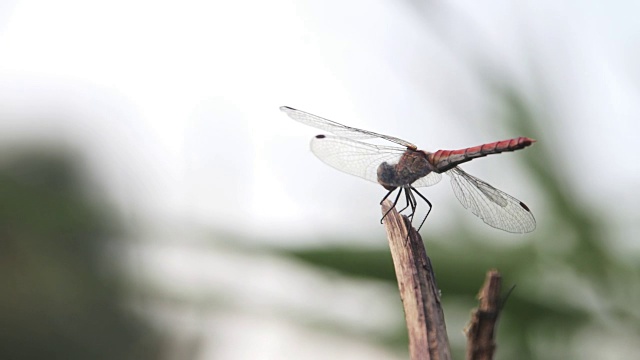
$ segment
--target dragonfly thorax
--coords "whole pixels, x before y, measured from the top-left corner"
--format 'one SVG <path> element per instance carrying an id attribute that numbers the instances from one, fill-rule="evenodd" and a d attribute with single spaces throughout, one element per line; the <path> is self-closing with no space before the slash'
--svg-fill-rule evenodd
<path id="1" fill-rule="evenodd" d="M 435 169 L 428 160 L 428 153 L 421 151 L 407 150 L 399 160 L 397 164 L 391 164 L 387 162 L 383 162 L 378 166 L 377 173 L 378 182 L 388 190 L 392 190 L 398 187 L 406 186 L 427 175 Z"/>

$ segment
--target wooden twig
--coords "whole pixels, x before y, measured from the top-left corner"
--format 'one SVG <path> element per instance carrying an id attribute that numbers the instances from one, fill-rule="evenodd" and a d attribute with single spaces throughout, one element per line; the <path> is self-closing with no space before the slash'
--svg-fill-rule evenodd
<path id="1" fill-rule="evenodd" d="M 445 322 L 438 289 L 430 260 L 427 256 L 423 241 L 406 216 L 402 216 L 393 208 L 384 219 L 385 224 L 401 297 L 403 303 L 409 338 L 409 351 L 411 360 L 449 360 L 451 357 Z M 393 203 L 387 200 L 382 205 L 382 213 L 386 214 Z"/>
<path id="2" fill-rule="evenodd" d="M 489 270 L 486 275 L 485 282 L 478 295 L 479 303 L 479 307 L 473 311 L 471 321 L 465 330 L 467 338 L 467 347 L 466 360 L 492 360 L 496 349 L 495 336 L 495 330 L 501 307 L 501 302 L 500 295 L 502 279 L 500 273 L 496 270 Z"/>

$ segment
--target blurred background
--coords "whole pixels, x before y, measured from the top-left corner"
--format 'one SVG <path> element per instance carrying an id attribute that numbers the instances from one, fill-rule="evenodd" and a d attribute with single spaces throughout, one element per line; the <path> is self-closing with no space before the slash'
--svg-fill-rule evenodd
<path id="1" fill-rule="evenodd" d="M 487 269 L 499 268 L 507 287 L 515 285 L 499 322 L 497 359 L 631 359 L 640 352 L 640 211 L 640 163 L 637 149 L 640 109 L 640 4 L 624 1 L 521 1 L 307 1 L 169 2 L 145 1 L 3 0 L 0 9 L 0 359 L 407 359 L 407 340 L 402 309 L 378 204 L 385 189 L 328 167 L 312 155 L 307 144 L 319 131 L 294 122 L 277 109 L 284 104 L 350 125 L 404 138 L 427 150 L 456 149 L 519 136 L 533 137 L 539 141 L 527 150 L 479 159 L 462 168 L 525 202 L 535 214 L 539 228 L 527 235 L 508 234 L 485 225 L 459 204 L 446 180 L 421 192 L 435 205 L 422 232 L 438 278 L 454 358 L 463 359 L 465 328 Z"/>

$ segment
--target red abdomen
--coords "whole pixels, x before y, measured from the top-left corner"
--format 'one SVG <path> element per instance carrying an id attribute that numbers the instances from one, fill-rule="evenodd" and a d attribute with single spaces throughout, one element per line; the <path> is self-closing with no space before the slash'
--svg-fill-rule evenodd
<path id="1" fill-rule="evenodd" d="M 495 154 L 522 149 L 533 144 L 535 140 L 525 137 L 519 137 L 517 138 L 490 143 L 483 145 L 456 150 L 439 150 L 433 153 L 429 154 L 428 159 L 437 171 L 441 173 L 450 169 L 460 164 L 479 157 L 483 157 L 491 154 Z"/>

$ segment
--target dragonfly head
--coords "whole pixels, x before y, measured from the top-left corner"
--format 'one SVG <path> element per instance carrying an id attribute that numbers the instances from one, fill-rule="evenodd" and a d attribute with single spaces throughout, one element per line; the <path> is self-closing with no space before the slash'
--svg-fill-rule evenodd
<path id="1" fill-rule="evenodd" d="M 397 172 L 395 166 L 386 162 L 382 162 L 378 167 L 377 172 L 377 178 L 378 182 L 386 189 L 390 191 L 395 189 L 398 185 L 395 185 L 397 181 Z"/>

